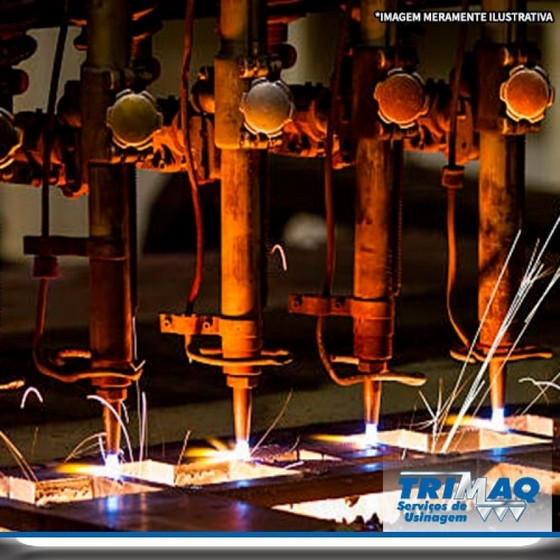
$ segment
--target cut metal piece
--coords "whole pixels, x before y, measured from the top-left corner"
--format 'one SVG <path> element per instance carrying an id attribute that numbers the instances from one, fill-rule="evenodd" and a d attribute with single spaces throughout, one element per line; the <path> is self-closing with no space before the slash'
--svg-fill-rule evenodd
<path id="1" fill-rule="evenodd" d="M 543 443 L 542 439 L 519 434 L 498 432 L 488 429 L 475 429 L 465 427 L 458 429 L 448 448 L 446 453 L 462 453 L 518 446 L 536 445 Z M 435 435 L 429 433 L 414 431 L 406 429 L 398 429 L 389 431 L 380 431 L 378 436 L 380 443 L 397 447 L 431 453 L 441 453 L 448 436 L 447 432 Z"/>

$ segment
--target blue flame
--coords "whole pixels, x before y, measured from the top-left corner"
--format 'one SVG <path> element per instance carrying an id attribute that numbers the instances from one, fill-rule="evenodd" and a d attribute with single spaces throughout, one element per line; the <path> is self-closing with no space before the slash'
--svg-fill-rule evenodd
<path id="1" fill-rule="evenodd" d="M 364 440 L 367 446 L 373 447 L 378 444 L 378 425 L 375 423 L 366 423 L 365 425 Z"/>

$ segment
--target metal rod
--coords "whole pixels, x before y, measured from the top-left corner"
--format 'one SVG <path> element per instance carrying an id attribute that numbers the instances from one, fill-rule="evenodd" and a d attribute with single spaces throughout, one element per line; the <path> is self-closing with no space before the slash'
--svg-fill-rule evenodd
<path id="1" fill-rule="evenodd" d="M 260 0 L 222 0 L 220 18 L 221 50 L 215 63 L 216 95 L 216 143 L 221 149 L 221 310 L 223 319 L 221 325 L 223 358 L 257 358 L 262 350 L 262 249 L 261 188 L 265 159 L 264 155 L 255 150 L 241 150 L 239 146 L 242 117 L 239 109 L 242 96 L 249 84 L 239 76 L 238 57 L 250 57 L 265 53 L 266 33 L 264 3 Z M 256 384 L 261 368 L 232 365 L 224 368 L 228 384 L 233 390 L 233 410 L 236 441 L 249 442 L 251 419 L 251 390 Z"/>
<path id="2" fill-rule="evenodd" d="M 128 66 L 130 50 L 128 31 L 128 3 L 117 0 L 97 0 L 88 2 L 88 49 L 86 61 L 82 69 L 82 149 L 84 157 L 83 177 L 89 186 L 89 220 L 90 238 L 94 247 L 103 245 L 109 248 L 111 258 L 99 251 L 90 256 L 90 343 L 93 367 L 121 370 L 131 364 L 134 358 L 133 323 L 132 263 L 135 232 L 131 231 L 135 220 L 130 220 L 134 177 L 133 166 L 112 163 L 111 134 L 105 123 L 105 117 L 114 95 L 109 89 L 107 77 L 114 76 Z M 121 402 L 126 396 L 126 382 L 109 377 L 95 380 L 99 395 L 106 396 L 107 391 L 119 389 L 110 400 L 119 411 Z M 120 429 L 114 416 L 105 415 L 104 420 L 107 437 L 107 453 L 117 453 L 120 442 Z"/>
<path id="3" fill-rule="evenodd" d="M 478 305 L 479 319 L 483 316 L 505 263 L 508 252 L 514 239 L 522 225 L 523 217 L 524 177 L 524 137 L 505 137 L 498 133 L 480 132 L 479 218 L 479 301 Z M 522 251 L 518 251 L 510 261 L 501 281 L 480 333 L 480 343 L 483 348 L 490 348 L 495 339 L 518 289 L 521 276 L 524 256 Z M 505 402 L 505 384 L 506 368 L 501 360 L 492 360 L 489 369 L 491 381 L 490 393 L 493 410 L 503 409 Z M 510 328 L 501 341 L 500 350 L 507 350 L 515 337 Z"/>
<path id="4" fill-rule="evenodd" d="M 384 303 L 384 317 L 353 317 L 354 354 L 358 361 L 358 369 L 363 373 L 378 373 L 386 370 L 388 362 L 392 356 L 392 341 L 395 310 L 395 298 L 400 286 L 400 238 L 401 218 L 400 187 L 401 175 L 398 171 L 402 158 L 402 148 L 396 149 L 391 141 L 378 139 L 375 131 L 359 133 L 356 142 L 356 182 L 353 295 L 355 299 L 376 300 Z M 356 87 L 358 96 L 371 97 L 372 77 L 363 67 L 372 59 L 369 51 L 384 43 L 385 29 L 374 16 L 374 11 L 387 8 L 387 2 L 383 0 L 361 0 L 361 55 L 356 58 Z M 366 424 L 378 424 L 381 400 L 381 382 L 368 379 L 363 383 L 364 417 Z M 357 120 L 368 118 L 365 114 L 370 100 L 357 103 Z"/>
<path id="5" fill-rule="evenodd" d="M 523 136 L 505 136 L 498 130 L 481 130 L 479 136 L 480 158 L 479 187 L 479 293 L 478 313 L 481 319 L 504 265 L 510 248 L 523 223 L 524 203 L 525 145 Z M 491 346 L 496 337 L 519 286 L 524 262 L 524 251 L 518 251 L 510 261 L 501 281 L 480 333 L 480 343 L 483 349 Z M 490 397 L 493 414 L 501 414 L 505 404 L 506 380 L 506 365 L 500 359 L 492 359 L 489 365 Z M 510 40 L 523 39 L 524 29 L 516 25 L 488 24 L 483 26 L 483 40 L 492 43 L 506 43 Z M 506 11 L 512 9 L 527 9 L 524 0 L 491 0 L 482 0 L 482 9 L 490 11 Z M 507 350 L 513 343 L 515 323 L 503 337 L 499 350 Z"/>

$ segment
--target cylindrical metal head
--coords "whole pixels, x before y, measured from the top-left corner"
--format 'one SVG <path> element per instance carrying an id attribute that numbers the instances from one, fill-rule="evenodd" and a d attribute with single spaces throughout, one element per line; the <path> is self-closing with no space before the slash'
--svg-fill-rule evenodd
<path id="1" fill-rule="evenodd" d="M 427 113 L 429 106 L 428 98 L 425 91 L 425 84 L 420 75 L 414 72 L 407 72 L 401 68 L 390 70 L 386 79 L 378 83 L 374 91 L 374 97 L 378 105 L 379 117 L 388 124 L 395 124 L 401 128 L 409 128 L 414 125 L 418 118 Z"/>
<path id="2" fill-rule="evenodd" d="M 286 124 L 291 121 L 295 107 L 292 95 L 288 86 L 280 80 L 272 82 L 265 78 L 260 78 L 253 82 L 250 89 L 242 98 L 240 109 L 245 118 L 244 125 L 252 134 L 263 134 L 269 137 L 274 137 L 279 135 Z"/>
<path id="3" fill-rule="evenodd" d="M 147 92 L 136 93 L 130 90 L 125 90 L 118 95 L 113 105 L 107 110 L 107 126 L 112 130 L 114 143 L 122 148 L 134 148 L 140 150 L 145 149 L 149 144 L 154 134 L 161 129 L 163 122 L 162 114 L 158 110 L 156 100 Z"/>
<path id="4" fill-rule="evenodd" d="M 547 76 L 543 69 L 537 66 L 530 68 L 523 66 L 517 66 L 511 70 L 509 77 L 500 87 L 500 99 L 505 103 L 507 116 L 517 122 L 524 120 L 534 123 L 543 119 L 546 110 L 553 102 L 554 93 Z"/>

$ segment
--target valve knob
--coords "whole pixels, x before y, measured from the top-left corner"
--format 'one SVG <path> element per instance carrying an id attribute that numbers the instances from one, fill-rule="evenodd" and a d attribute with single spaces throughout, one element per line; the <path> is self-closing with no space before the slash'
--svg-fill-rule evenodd
<path id="1" fill-rule="evenodd" d="M 373 95 L 378 105 L 379 117 L 388 124 L 395 124 L 404 129 L 412 127 L 418 118 L 428 113 L 429 102 L 425 89 L 425 84 L 421 76 L 415 72 L 410 73 L 398 68 L 390 71 L 386 79 L 376 85 Z"/>
<path id="2" fill-rule="evenodd" d="M 3 169 L 9 166 L 13 161 L 15 153 L 22 143 L 22 131 L 15 126 L 13 115 L 3 108 L 0 108 L 0 169 Z"/>
<path id="3" fill-rule="evenodd" d="M 291 121 L 295 107 L 292 94 L 288 86 L 280 80 L 272 82 L 265 78 L 259 78 L 253 82 L 248 92 L 243 95 L 241 102 L 240 111 L 244 114 L 245 126 L 252 134 L 263 134 L 269 137 L 274 137 L 280 135 L 284 126 Z"/>
<path id="4" fill-rule="evenodd" d="M 546 109 L 553 104 L 554 91 L 544 70 L 537 66 L 530 68 L 523 66 L 517 66 L 511 70 L 508 79 L 500 86 L 500 99 L 505 103 L 507 116 L 517 122 L 524 120 L 535 123 L 543 119 Z"/>
<path id="5" fill-rule="evenodd" d="M 112 130 L 114 143 L 121 148 L 133 148 L 140 150 L 147 148 L 154 134 L 163 127 L 163 116 L 158 110 L 156 100 L 147 92 L 136 93 L 131 90 L 124 90 L 117 96 L 114 104 L 107 111 L 107 126 Z"/>

